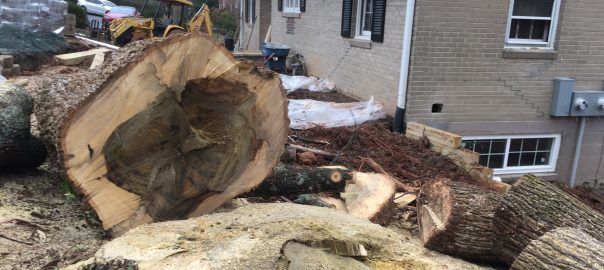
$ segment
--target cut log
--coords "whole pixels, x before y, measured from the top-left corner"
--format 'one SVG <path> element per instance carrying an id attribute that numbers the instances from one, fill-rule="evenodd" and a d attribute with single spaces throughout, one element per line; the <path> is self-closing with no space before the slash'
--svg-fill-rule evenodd
<path id="1" fill-rule="evenodd" d="M 330 197 L 323 196 L 316 194 L 300 194 L 294 202 L 300 204 L 316 206 L 323 207 L 332 208 L 346 212 L 347 212 L 345 204 L 342 200 Z"/>
<path id="2" fill-rule="evenodd" d="M 44 145 L 38 138 L 34 137 L 30 134 L 30 116 L 33 111 L 33 101 L 30 95 L 21 88 L 13 85 L 0 83 L 0 170 L 5 170 L 20 171 L 30 169 L 37 167 L 44 162 L 47 153 Z"/>
<path id="3" fill-rule="evenodd" d="M 492 220 L 501 199 L 500 194 L 482 187 L 459 182 L 455 182 L 448 179 L 437 179 L 423 184 L 417 199 L 418 215 L 418 221 L 420 229 L 420 237 L 424 246 L 447 254 L 476 261 L 497 261 L 496 256 L 492 253 L 493 243 L 495 238 Z"/>
<path id="4" fill-rule="evenodd" d="M 355 172 L 352 180 L 347 182 L 345 189 L 339 196 L 344 199 L 347 211 L 351 214 L 355 216 L 368 219 L 373 222 L 383 225 L 387 224 L 391 219 L 396 210 L 396 206 L 393 201 L 395 192 L 395 186 L 393 181 L 388 175 L 372 173 L 367 173 Z"/>
<path id="5" fill-rule="evenodd" d="M 576 228 L 563 227 L 552 230 L 535 240 L 531 241 L 529 245 L 520 253 L 512 265 L 510 269 L 525 270 L 572 270 L 595 269 L 604 269 L 604 242 L 594 238 L 580 229 Z"/>
<path id="6" fill-rule="evenodd" d="M 495 214 L 494 226 L 497 236 L 495 247 L 499 258 L 508 264 L 512 264 L 516 258 L 524 249 L 532 241 L 537 239 L 549 231 L 559 227 L 568 227 L 581 229 L 595 239 L 599 241 L 604 241 L 604 217 L 600 214 L 550 183 L 545 182 L 532 175 L 527 175 L 516 181 L 510 191 L 503 197 L 502 201 Z"/>
<path id="7" fill-rule="evenodd" d="M 201 215 L 210 212 L 228 200 L 255 187 L 269 174 L 281 155 L 288 131 L 287 103 L 278 78 L 271 72 L 261 72 L 252 63 L 238 63 L 228 51 L 200 32 L 168 38 L 138 41 L 108 55 L 100 69 L 82 71 L 78 73 L 35 78 L 27 85 L 37 102 L 35 113 L 39 122 L 41 135 L 56 145 L 61 165 L 68 179 L 85 195 L 107 230 L 121 224 L 127 228 L 150 219 L 156 220 L 175 219 Z"/>
<path id="8" fill-rule="evenodd" d="M 351 171 L 343 167 L 298 167 L 289 165 L 279 164 L 273 168 L 272 174 L 263 181 L 262 184 L 246 195 L 249 197 L 265 197 L 287 195 L 295 195 L 311 193 L 316 193 L 326 191 L 342 191 L 347 182 L 345 181 L 352 179 Z"/>

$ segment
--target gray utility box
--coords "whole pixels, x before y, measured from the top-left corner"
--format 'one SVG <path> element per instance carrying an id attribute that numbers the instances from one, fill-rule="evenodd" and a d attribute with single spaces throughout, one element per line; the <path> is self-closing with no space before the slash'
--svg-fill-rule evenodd
<path id="1" fill-rule="evenodd" d="M 575 80 L 568 78 L 557 78 L 554 82 L 554 90 L 552 98 L 551 113 L 550 111 L 551 116 L 562 117 L 566 117 L 570 116 L 571 104 L 574 86 Z"/>
<path id="2" fill-rule="evenodd" d="M 604 116 L 604 91 L 574 91 L 573 94 L 573 101 L 571 104 L 571 116 Z"/>
<path id="3" fill-rule="evenodd" d="M 579 116 L 604 116 L 604 91 L 573 91 L 575 80 L 568 78 L 557 78 L 554 83 L 554 90 L 552 98 L 551 110 L 550 115 L 558 117 Z"/>

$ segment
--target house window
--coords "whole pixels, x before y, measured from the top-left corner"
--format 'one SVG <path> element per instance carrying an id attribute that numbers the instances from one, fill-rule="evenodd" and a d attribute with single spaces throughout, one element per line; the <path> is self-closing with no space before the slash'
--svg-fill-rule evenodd
<path id="1" fill-rule="evenodd" d="M 371 37 L 371 33 L 373 20 L 373 0 L 357 0 L 356 27 L 356 32 L 355 36 L 368 39 Z"/>
<path id="2" fill-rule="evenodd" d="M 300 5 L 301 0 L 283 0 L 284 8 L 284 12 L 295 13 L 299 13 L 301 12 Z"/>
<path id="3" fill-rule="evenodd" d="M 552 48 L 555 35 L 560 4 L 560 0 L 511 0 L 506 42 L 506 46 L 542 47 Z"/>
<path id="4" fill-rule="evenodd" d="M 462 147 L 480 154 L 479 164 L 494 169 L 494 173 L 499 174 L 524 173 L 533 172 L 550 172 L 554 171 L 559 149 L 560 139 L 559 135 L 533 135 L 529 136 L 511 136 L 477 137 L 465 138 L 462 142 Z"/>

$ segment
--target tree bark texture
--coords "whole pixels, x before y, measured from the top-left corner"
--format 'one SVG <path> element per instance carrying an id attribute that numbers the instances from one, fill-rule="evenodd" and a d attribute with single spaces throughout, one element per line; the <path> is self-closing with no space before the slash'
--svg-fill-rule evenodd
<path id="1" fill-rule="evenodd" d="M 251 63 L 237 62 L 229 52 L 201 33 L 192 33 L 168 38 L 137 41 L 109 54 L 102 67 L 94 70 L 84 70 L 71 74 L 61 74 L 33 79 L 27 86 L 37 103 L 35 110 L 42 136 L 56 147 L 60 164 L 69 180 L 85 195 L 106 229 L 120 225 L 126 229 L 149 220 L 163 220 L 184 218 L 208 213 L 230 199 L 255 187 L 269 174 L 282 152 L 288 130 L 287 103 L 278 78 L 271 72 L 261 72 Z"/>
<path id="2" fill-rule="evenodd" d="M 422 185 L 417 201 L 418 213 L 418 221 L 420 229 L 420 237 L 424 245 L 431 249 L 455 256 L 475 261 L 497 261 L 496 257 L 492 251 L 494 238 L 493 217 L 502 197 L 499 193 L 482 187 L 460 182 L 452 181 L 448 179 L 436 179 Z"/>
<path id="3" fill-rule="evenodd" d="M 273 168 L 272 174 L 265 179 L 259 186 L 246 195 L 248 197 L 258 196 L 259 197 L 282 196 L 306 194 L 327 191 L 334 191 L 338 192 L 343 190 L 347 181 L 352 179 L 351 171 L 342 167 L 299 167 L 290 165 L 280 164 Z"/>
<path id="4" fill-rule="evenodd" d="M 518 256 L 512 265 L 510 269 L 523 270 L 567 270 L 604 269 L 604 243 L 600 240 L 594 238 L 579 228 L 563 227 L 549 231 L 537 239 L 530 242 Z"/>
<path id="5" fill-rule="evenodd" d="M 25 90 L 7 83 L 0 83 L 0 170 L 24 170 L 34 168 L 40 165 L 46 159 L 46 150 L 42 142 L 37 138 L 30 134 L 31 125 L 30 121 L 30 117 L 33 111 L 33 99 Z"/>
<path id="6" fill-rule="evenodd" d="M 580 229 L 598 241 L 604 241 L 604 217 L 600 214 L 550 183 L 543 181 L 532 175 L 527 175 L 516 182 L 508 193 L 504 195 L 500 206 L 495 213 L 494 222 L 497 238 L 495 248 L 498 258 L 511 265 L 519 255 L 531 241 L 536 240 L 548 232 L 559 227 L 567 227 Z"/>

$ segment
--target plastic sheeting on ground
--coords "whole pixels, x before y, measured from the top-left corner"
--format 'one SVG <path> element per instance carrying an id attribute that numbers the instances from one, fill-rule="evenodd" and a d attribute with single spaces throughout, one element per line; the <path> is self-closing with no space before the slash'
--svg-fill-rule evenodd
<path id="1" fill-rule="evenodd" d="M 364 102 L 340 103 L 326 102 L 306 99 L 302 100 L 289 100 L 288 112 L 290 120 L 290 128 L 295 129 L 308 129 L 317 126 L 327 128 L 346 126 L 354 126 L 368 121 L 380 119 L 388 115 L 381 104 L 375 101 L 373 97 L 368 101 Z"/>
<path id="2" fill-rule="evenodd" d="M 318 92 L 330 92 L 335 91 L 335 83 L 330 82 L 326 79 L 319 80 L 318 78 L 311 76 L 312 77 L 300 76 L 290 76 L 281 74 L 279 75 L 282 82 L 283 87 L 286 89 L 288 94 L 294 91 L 301 89 L 307 89 L 311 91 Z"/>
<path id="3" fill-rule="evenodd" d="M 0 76 L 0 84 L 5 82 L 6 80 L 7 82 L 7 79 L 1 75 Z"/>
<path id="4" fill-rule="evenodd" d="M 65 25 L 65 15 L 68 9 L 68 3 L 62 0 L 0 0 L 0 25 L 9 25 L 23 30 L 32 31 L 42 31 L 49 32 Z"/>

